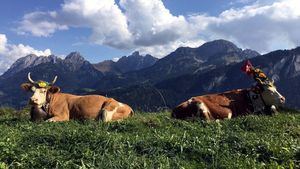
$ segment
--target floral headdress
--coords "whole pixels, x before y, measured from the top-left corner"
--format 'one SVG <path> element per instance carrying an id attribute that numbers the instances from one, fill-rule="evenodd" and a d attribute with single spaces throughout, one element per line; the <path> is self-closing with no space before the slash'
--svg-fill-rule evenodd
<path id="1" fill-rule="evenodd" d="M 259 83 L 260 84 L 269 84 L 271 82 L 266 75 L 261 69 L 257 68 L 254 67 L 248 59 L 241 68 L 241 70 L 247 74 L 248 75 L 253 77 L 255 81 Z"/>

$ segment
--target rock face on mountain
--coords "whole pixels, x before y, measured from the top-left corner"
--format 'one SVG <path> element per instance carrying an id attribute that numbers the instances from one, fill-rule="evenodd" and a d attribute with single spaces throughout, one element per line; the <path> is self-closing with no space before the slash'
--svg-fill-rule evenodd
<path id="1" fill-rule="evenodd" d="M 119 68 L 122 73 L 131 72 L 129 71 L 134 71 L 146 68 L 151 66 L 155 64 L 158 59 L 150 55 L 141 56 L 139 53 L 140 52 L 135 52 L 131 55 L 126 57 L 126 56 L 121 57 L 116 63 L 117 67 Z"/>
<path id="2" fill-rule="evenodd" d="M 43 56 L 39 57 L 33 54 L 29 55 L 28 55 L 17 60 L 3 75 L 3 77 L 7 77 L 11 76 L 20 71 L 26 68 L 34 67 L 40 64 L 51 62 L 52 63 L 56 63 L 56 61 L 60 59 L 56 56 L 52 55 L 48 56 Z"/>
<path id="3" fill-rule="evenodd" d="M 95 64 L 93 64 L 94 68 L 101 72 L 105 74 L 120 74 L 121 72 L 116 65 L 116 63 L 114 61 L 110 60 L 106 60 L 99 63 Z"/>
<path id="4" fill-rule="evenodd" d="M 138 53 L 140 52 L 134 52 L 132 55 L 126 56 L 121 57 L 117 62 L 114 62 L 110 60 L 107 60 L 94 65 L 95 68 L 103 73 L 118 74 L 126 73 L 128 72 L 135 71 L 149 67 L 155 64 L 155 63 L 158 59 L 150 55 L 147 55 L 143 56 Z"/>

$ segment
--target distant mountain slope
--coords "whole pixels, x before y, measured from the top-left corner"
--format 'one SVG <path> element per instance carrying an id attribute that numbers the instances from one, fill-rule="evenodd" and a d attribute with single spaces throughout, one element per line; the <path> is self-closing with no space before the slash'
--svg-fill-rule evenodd
<path id="1" fill-rule="evenodd" d="M 149 83 L 154 84 L 164 80 L 180 76 L 186 74 L 191 74 L 196 72 L 203 73 L 214 69 L 219 66 L 227 65 L 239 62 L 247 58 L 251 58 L 259 55 L 259 53 L 255 51 L 247 49 L 248 50 L 242 50 L 232 43 L 228 41 L 222 40 L 215 40 L 217 41 L 208 42 L 197 48 L 181 47 L 176 50 L 165 57 L 157 61 L 154 65 L 147 68 L 136 71 L 125 73 L 121 75 L 110 76 L 106 76 L 101 79 L 94 88 L 95 88 L 101 91 L 116 88 L 139 84 L 144 83 Z"/>
<path id="2" fill-rule="evenodd" d="M 135 71 L 149 67 L 153 65 L 158 59 L 150 55 L 147 55 L 143 56 L 138 53 L 140 52 L 134 52 L 132 55 L 126 56 L 121 57 L 117 62 L 114 62 L 110 60 L 108 60 L 95 64 L 94 65 L 95 68 L 103 73 L 114 74 L 119 74 L 126 73 L 131 71 Z"/>
<path id="3" fill-rule="evenodd" d="M 173 107 L 183 101 L 193 96 L 201 95 L 209 93 L 222 92 L 229 90 L 240 88 L 249 88 L 254 82 L 252 79 L 239 70 L 243 63 L 241 62 L 235 64 L 219 66 L 215 69 L 207 72 L 194 72 L 168 79 L 163 80 L 157 83 L 151 83 L 137 84 L 133 86 L 112 89 L 102 93 L 111 97 L 114 97 L 138 108 L 144 110 L 155 110 L 155 108 L 163 107 L 166 105 L 170 107 Z M 251 61 L 254 65 L 263 69 L 269 77 L 273 78 L 278 89 L 287 99 L 287 106 L 296 108 L 300 108 L 300 103 L 297 101 L 300 100 L 300 47 L 292 50 L 280 50 L 269 53 L 265 55 L 259 56 L 251 59 Z"/>

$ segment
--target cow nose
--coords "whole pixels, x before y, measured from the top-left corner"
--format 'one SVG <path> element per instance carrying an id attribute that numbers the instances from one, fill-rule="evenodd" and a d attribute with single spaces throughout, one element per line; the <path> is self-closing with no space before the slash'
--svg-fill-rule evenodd
<path id="1" fill-rule="evenodd" d="M 35 98 L 31 98 L 31 102 L 34 103 L 35 103 L 39 100 Z"/>
<path id="2" fill-rule="evenodd" d="M 280 99 L 281 103 L 285 103 L 285 97 L 281 97 Z"/>

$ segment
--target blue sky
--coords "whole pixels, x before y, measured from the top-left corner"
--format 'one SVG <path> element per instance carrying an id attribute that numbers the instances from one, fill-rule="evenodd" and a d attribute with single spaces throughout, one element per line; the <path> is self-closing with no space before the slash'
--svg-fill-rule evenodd
<path id="1" fill-rule="evenodd" d="M 263 53 L 277 49 L 292 48 L 300 45 L 299 41 L 300 37 L 298 31 L 300 27 L 300 0 L 115 0 L 67 0 L 63 1 L 53 0 L 45 0 L 41 1 L 31 0 L 22 1 L 16 0 L 2 0 L 0 8 L 0 74 L 4 71 L 17 59 L 29 53 L 34 53 L 40 55 L 54 54 L 63 56 L 73 51 L 79 51 L 85 58 L 93 63 L 126 55 L 138 49 L 143 54 L 149 53 L 159 58 L 164 56 L 178 47 L 183 46 L 197 47 L 207 41 L 218 39 L 226 39 L 232 41 L 242 48 L 250 48 Z"/>

